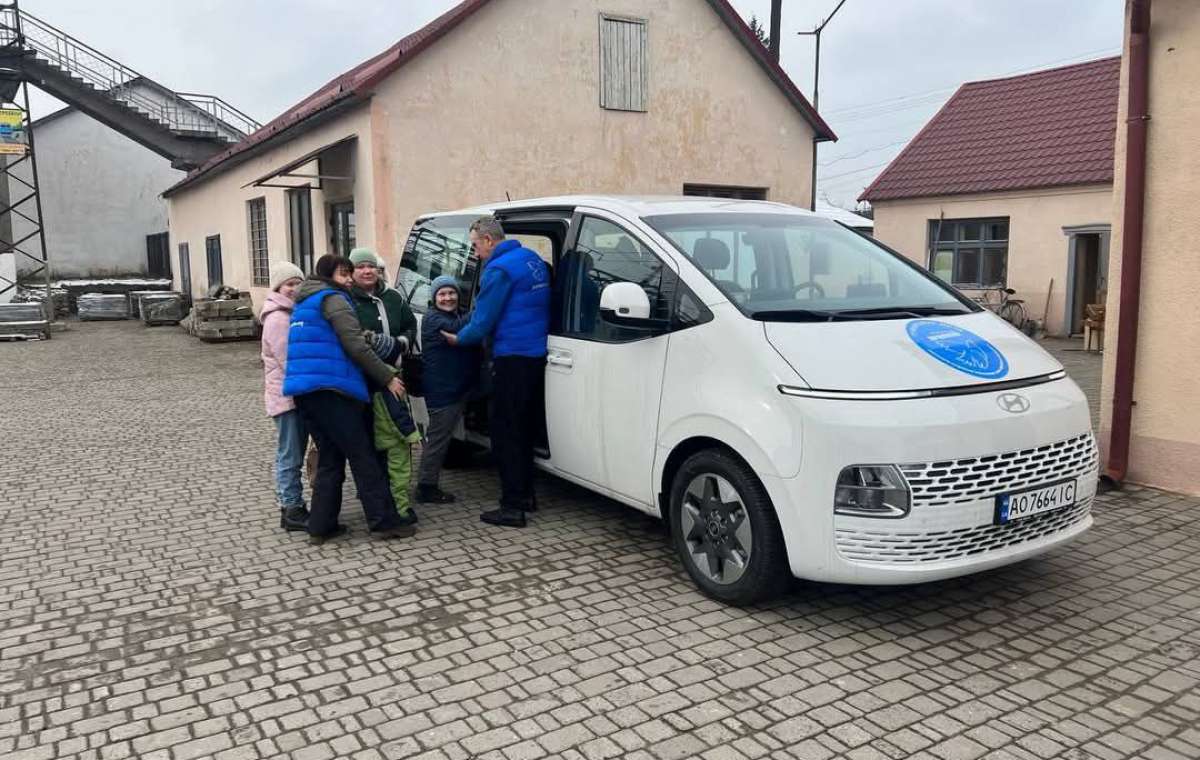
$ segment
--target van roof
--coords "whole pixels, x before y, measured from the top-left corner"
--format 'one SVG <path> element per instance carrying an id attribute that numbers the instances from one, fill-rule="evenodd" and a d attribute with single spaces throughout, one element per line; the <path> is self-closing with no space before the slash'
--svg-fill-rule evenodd
<path id="1" fill-rule="evenodd" d="M 475 214 L 480 216 L 509 211 L 539 208 L 556 208 L 585 206 L 610 211 L 624 216 L 639 217 L 662 214 L 731 212 L 779 213 L 821 216 L 804 209 L 777 202 L 692 196 L 566 195 L 491 203 L 461 209 L 435 212 L 420 215 L 419 219 Z"/>

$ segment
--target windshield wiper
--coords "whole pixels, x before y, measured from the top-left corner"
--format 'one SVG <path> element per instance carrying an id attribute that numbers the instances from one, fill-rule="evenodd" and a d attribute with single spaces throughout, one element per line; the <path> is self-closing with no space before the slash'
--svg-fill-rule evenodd
<path id="1" fill-rule="evenodd" d="M 913 318 L 956 315 L 970 313 L 964 310 L 925 306 L 914 307 L 885 307 L 832 311 L 803 309 L 763 310 L 752 312 L 751 318 L 759 321 L 802 322 L 861 321 Z"/>
<path id="2" fill-rule="evenodd" d="M 947 308 L 930 306 L 915 306 L 911 307 L 883 307 L 847 310 L 838 313 L 846 315 L 870 318 L 920 317 L 933 316 L 945 316 L 965 314 L 970 313 L 962 309 Z"/>
<path id="3" fill-rule="evenodd" d="M 782 310 L 759 310 L 750 314 L 751 318 L 760 321 L 796 322 L 853 321 L 860 319 L 854 316 L 844 316 L 844 312 L 802 309 L 786 309 Z"/>

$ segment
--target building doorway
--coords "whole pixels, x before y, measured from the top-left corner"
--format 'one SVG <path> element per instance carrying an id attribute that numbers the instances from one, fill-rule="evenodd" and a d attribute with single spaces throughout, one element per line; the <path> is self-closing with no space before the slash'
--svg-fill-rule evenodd
<path id="1" fill-rule="evenodd" d="M 330 241 L 332 250 L 339 255 L 348 256 L 356 245 L 355 214 L 353 201 L 329 204 L 329 220 L 331 235 Z"/>
<path id="2" fill-rule="evenodd" d="M 167 232 L 147 236 L 147 275 L 153 278 L 170 279 L 172 275 L 169 251 L 169 236 Z"/>
<path id="3" fill-rule="evenodd" d="M 287 190 L 290 259 L 305 274 L 311 274 L 313 270 L 313 234 L 311 196 L 311 189 L 306 186 Z"/>
<path id="4" fill-rule="evenodd" d="M 1106 296 L 1107 280 L 1108 251 L 1110 231 L 1108 225 L 1094 225 L 1085 227 L 1063 228 L 1068 237 L 1068 265 L 1066 289 L 1066 308 L 1064 316 L 1064 332 L 1069 335 L 1082 335 L 1087 305 L 1103 303 Z"/>

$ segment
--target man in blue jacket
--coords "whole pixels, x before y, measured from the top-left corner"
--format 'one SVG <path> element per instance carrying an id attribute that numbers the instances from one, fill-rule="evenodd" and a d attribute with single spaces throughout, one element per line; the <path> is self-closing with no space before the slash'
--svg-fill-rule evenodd
<path id="1" fill-rule="evenodd" d="M 481 521 L 500 526 L 525 527 L 527 512 L 535 509 L 533 449 L 544 411 L 542 407 L 551 297 L 550 271 L 537 254 L 514 240 L 506 240 L 502 225 L 492 217 L 482 217 L 471 226 L 469 236 L 475 253 L 484 265 L 481 286 L 470 322 L 456 334 L 441 333 L 451 345 L 477 345 L 490 337 L 493 357 L 493 388 L 491 428 L 492 449 L 498 464 L 502 489 L 499 509 L 482 513 Z"/>

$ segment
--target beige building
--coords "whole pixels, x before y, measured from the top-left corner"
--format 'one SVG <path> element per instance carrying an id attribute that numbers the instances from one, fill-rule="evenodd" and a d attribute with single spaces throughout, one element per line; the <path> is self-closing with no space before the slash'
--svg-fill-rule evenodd
<path id="1" fill-rule="evenodd" d="M 1081 332 L 1085 306 L 1102 302 L 1106 288 L 1112 206 L 1113 150 L 1120 58 L 1110 58 L 1013 77 L 964 84 L 862 195 L 874 207 L 875 237 L 926 267 L 968 294 L 981 297 L 988 288 L 1011 287 L 1025 303 L 1028 318 L 1043 321 L 1049 334 L 1073 334 Z"/>
<path id="2" fill-rule="evenodd" d="M 1192 0 L 1127 2 L 1126 47 L 1121 77 L 1114 189 L 1114 220 L 1106 321 L 1107 336 L 1103 370 L 1100 441 L 1109 476 L 1200 495 L 1200 317 L 1200 260 L 1194 242 L 1200 234 L 1200 7 Z"/>
<path id="3" fill-rule="evenodd" d="M 208 162 L 166 192 L 177 284 L 197 297 L 217 280 L 262 296 L 269 260 L 289 257 L 307 270 L 316 257 L 360 245 L 375 247 L 394 271 L 411 223 L 420 214 L 503 199 L 585 192 L 679 195 L 683 192 L 765 198 L 802 205 L 810 203 L 811 142 L 835 136 L 726 0 L 468 0 L 396 45 L 337 78 L 250 137 Z"/>

